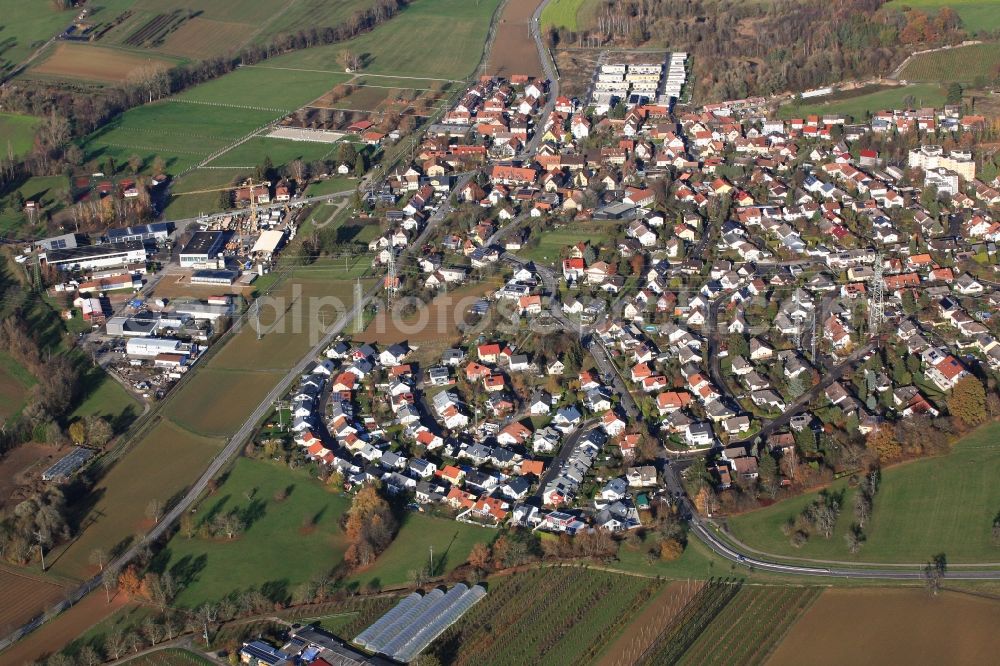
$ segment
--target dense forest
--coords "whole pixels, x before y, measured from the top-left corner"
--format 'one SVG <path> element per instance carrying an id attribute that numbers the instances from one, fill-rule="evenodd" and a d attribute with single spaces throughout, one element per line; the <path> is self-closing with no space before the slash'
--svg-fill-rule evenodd
<path id="1" fill-rule="evenodd" d="M 967 37 L 957 13 L 946 6 L 935 12 L 884 7 L 885 0 L 772 0 L 768 2 L 747 2 L 743 0 L 603 0 L 591 25 L 580 32 L 552 28 L 547 36 L 551 46 L 655 46 L 693 53 L 697 99 L 704 101 L 730 99 L 788 91 L 798 91 L 839 81 L 886 74 L 917 46 L 959 42 Z"/>

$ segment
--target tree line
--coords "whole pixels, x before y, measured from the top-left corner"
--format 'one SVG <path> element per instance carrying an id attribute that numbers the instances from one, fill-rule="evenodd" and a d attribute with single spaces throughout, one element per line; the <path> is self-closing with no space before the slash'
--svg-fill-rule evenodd
<path id="1" fill-rule="evenodd" d="M 947 6 L 935 12 L 885 6 L 885 0 L 845 0 L 839 3 L 822 0 L 776 0 L 762 4 L 736 0 L 686 0 L 672 3 L 653 0 L 604 0 L 592 25 L 580 31 L 552 28 L 547 35 L 550 46 L 667 45 L 673 50 L 686 51 L 694 56 L 694 83 L 697 96 L 704 99 L 733 99 L 815 87 L 846 79 L 863 78 L 886 73 L 918 44 L 960 43 L 967 35 L 956 12 Z"/>
<path id="2" fill-rule="evenodd" d="M 355 11 L 352 16 L 336 26 L 316 27 L 279 35 L 265 43 L 249 45 L 236 52 L 170 68 L 142 68 L 120 85 L 95 91 L 85 86 L 62 82 L 55 84 L 16 81 L 0 88 L 0 106 L 8 111 L 45 118 L 34 147 L 24 159 L 19 161 L 10 156 L 0 159 L 0 190 L 6 189 L 19 178 L 34 175 L 61 174 L 66 167 L 82 163 L 83 158 L 73 140 L 95 131 L 128 109 L 171 95 L 226 74 L 241 66 L 254 64 L 296 50 L 345 41 L 370 30 L 394 16 L 408 4 L 409 0 L 378 0 L 373 6 Z"/>

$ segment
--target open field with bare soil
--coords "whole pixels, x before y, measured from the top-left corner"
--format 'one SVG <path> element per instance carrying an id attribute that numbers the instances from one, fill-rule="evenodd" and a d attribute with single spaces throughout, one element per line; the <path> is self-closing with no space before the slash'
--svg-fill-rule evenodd
<path id="1" fill-rule="evenodd" d="M 128 603 L 121 593 L 108 604 L 103 589 L 92 593 L 69 609 L 16 643 L 7 650 L 0 654 L 0 663 L 15 665 L 37 663 L 60 650 L 92 626 L 113 614 Z"/>
<path id="2" fill-rule="evenodd" d="M 43 471 L 47 465 L 55 462 L 59 456 L 59 447 L 55 445 L 36 442 L 29 442 L 18 446 L 5 454 L 0 459 L 0 508 L 4 507 L 27 476 Z"/>
<path id="3" fill-rule="evenodd" d="M 114 49 L 74 43 L 60 43 L 46 59 L 29 70 L 29 75 L 38 75 L 63 79 L 79 79 L 104 83 L 118 83 L 126 81 L 131 76 L 145 68 L 166 68 L 172 63 L 161 58 L 153 58 Z"/>
<path id="4" fill-rule="evenodd" d="M 770 666 L 780 666 L 807 663 L 815 665 L 836 664 L 962 664 L 993 663 L 1000 644 L 996 629 L 1000 626 L 1000 601 L 947 591 L 934 598 L 922 589 L 827 589 L 794 626 L 767 662 Z"/>
<path id="5" fill-rule="evenodd" d="M 503 9 L 496 28 L 496 32 L 486 66 L 486 73 L 508 77 L 515 74 L 525 74 L 533 76 L 542 76 L 542 69 L 535 43 L 530 34 L 529 25 L 532 16 L 538 5 L 538 0 L 509 0 Z"/>
<path id="6" fill-rule="evenodd" d="M 4 565 L 0 570 L 0 598 L 3 602 L 0 606 L 0 634 L 5 635 L 14 628 L 21 625 L 63 599 L 66 589 L 62 586 L 31 574 L 18 572 Z"/>

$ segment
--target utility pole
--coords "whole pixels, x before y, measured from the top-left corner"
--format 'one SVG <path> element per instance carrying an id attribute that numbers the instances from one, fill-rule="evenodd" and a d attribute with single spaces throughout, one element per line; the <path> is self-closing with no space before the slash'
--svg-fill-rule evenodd
<path id="1" fill-rule="evenodd" d="M 46 569 L 44 555 L 44 549 L 42 537 L 41 532 L 36 531 L 34 534 L 39 550 L 41 562 L 41 566 L 43 573 Z"/>
<path id="2" fill-rule="evenodd" d="M 395 254 L 395 249 L 390 246 L 389 251 L 388 267 L 386 288 L 387 294 L 387 306 L 391 308 L 398 288 L 397 282 L 398 280 L 396 271 Z"/>
<path id="3" fill-rule="evenodd" d="M 257 336 L 257 340 L 260 341 L 262 338 L 262 334 L 260 324 L 260 312 L 259 297 L 254 301 L 254 306 L 255 328 Z"/>
<path id="4" fill-rule="evenodd" d="M 354 286 L 353 299 L 354 306 L 357 310 L 354 323 L 354 333 L 359 334 L 363 331 L 364 325 L 364 309 L 360 306 L 363 300 L 362 289 L 360 282 L 360 278 L 357 278 Z"/>

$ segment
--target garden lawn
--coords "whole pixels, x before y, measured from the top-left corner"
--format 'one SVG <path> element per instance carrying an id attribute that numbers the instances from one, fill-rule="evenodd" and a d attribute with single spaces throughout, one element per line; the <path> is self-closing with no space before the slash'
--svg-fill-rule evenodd
<path id="1" fill-rule="evenodd" d="M 9 148 L 16 157 L 26 154 L 33 146 L 34 133 L 41 119 L 32 116 L 4 113 L 0 113 L 0 137 L 3 141 L 3 145 L 0 145 L 0 152 L 6 157 Z"/>
<path id="2" fill-rule="evenodd" d="M 333 73 L 344 72 L 338 61 L 339 54 L 347 50 L 363 58 L 363 74 L 382 74 L 398 77 L 406 76 L 463 79 L 473 73 L 482 56 L 492 15 L 498 4 L 498 0 L 416 0 L 393 18 L 370 32 L 342 43 L 303 50 L 269 60 L 258 68 L 290 68 L 319 70 Z M 428 48 L 428 45 L 448 45 L 440 48 Z"/>
<path id="3" fill-rule="evenodd" d="M 307 186 L 305 193 L 306 196 L 317 196 L 353 190 L 357 188 L 359 180 L 350 178 L 346 176 L 336 176 L 325 180 L 312 183 Z"/>
<path id="4" fill-rule="evenodd" d="M 558 260 L 562 251 L 570 245 L 581 242 L 588 242 L 596 248 L 605 243 L 610 236 L 612 225 L 598 222 L 590 223 L 574 223 L 569 226 L 541 232 L 538 236 L 538 244 L 534 246 L 529 239 L 529 246 L 520 253 L 523 257 L 530 260 L 552 264 Z"/>
<path id="5" fill-rule="evenodd" d="M 901 8 L 906 7 L 931 13 L 935 13 L 942 7 L 946 6 L 955 10 L 958 14 L 966 31 L 972 34 L 982 31 L 994 31 L 1000 28 L 1000 0 L 959 0 L 955 1 L 947 0 L 891 0 L 886 6 L 890 8 Z"/>
<path id="6" fill-rule="evenodd" d="M 940 107 L 944 105 L 946 97 L 946 91 L 938 85 L 930 84 L 917 84 L 913 85 L 893 87 L 842 99 L 836 99 L 826 102 L 805 102 L 801 105 L 791 104 L 783 106 L 779 109 L 779 115 L 784 118 L 800 118 L 810 114 L 842 114 L 850 116 L 856 120 L 865 120 L 866 114 L 903 107 L 903 99 L 911 95 L 915 100 L 915 107 Z"/>
<path id="7" fill-rule="evenodd" d="M 217 167 L 246 167 L 253 168 L 263 163 L 265 157 L 269 157 L 275 167 L 280 167 L 296 160 L 307 162 L 322 160 L 336 153 L 338 146 L 334 144 L 315 142 L 292 141 L 292 140 L 259 136 L 251 139 L 214 159 L 206 166 Z"/>
<path id="8" fill-rule="evenodd" d="M 853 522 L 854 489 L 848 489 L 835 533 L 829 540 L 814 534 L 800 550 L 792 547 L 781 529 L 783 523 L 796 515 L 817 496 L 813 493 L 784 501 L 767 508 L 729 518 L 727 522 L 734 537 L 756 549 L 782 556 L 845 561 L 919 563 L 943 552 L 951 563 L 997 562 L 997 550 L 991 539 L 992 522 L 1000 509 L 1000 484 L 996 484 L 996 471 L 1000 465 L 1000 423 L 993 423 L 977 430 L 960 441 L 949 455 L 904 464 L 885 470 L 880 488 L 875 498 L 873 516 L 866 530 L 867 540 L 856 557 L 848 552 L 844 536 Z M 843 480 L 834 486 L 835 491 L 844 488 L 847 484 Z"/>
<path id="9" fill-rule="evenodd" d="M 239 458 L 217 491 L 199 504 L 195 518 L 199 522 L 218 514 L 240 513 L 247 527 L 242 535 L 232 540 L 175 535 L 153 564 L 153 569 L 170 571 L 182 588 L 177 600 L 178 605 L 193 607 L 205 601 L 218 600 L 235 591 L 256 587 L 266 590 L 272 598 L 284 600 L 299 585 L 318 575 L 325 575 L 341 561 L 347 543 L 338 522 L 351 504 L 347 497 L 333 494 L 303 470 L 293 471 L 283 464 Z M 288 492 L 285 500 L 277 501 L 274 494 L 280 491 Z"/>
<path id="10" fill-rule="evenodd" d="M 98 547 L 112 553 L 137 532 L 148 529 L 149 521 L 144 514 L 151 499 L 167 502 L 188 487 L 222 448 L 222 440 L 195 436 L 168 422 L 162 421 L 149 431 L 99 482 L 89 496 L 94 503 L 92 507 L 79 507 L 81 524 L 79 536 L 66 547 L 53 554 L 49 564 L 55 573 L 76 578 L 83 578 L 94 574 L 97 570 L 88 561 L 91 552 Z"/>
<path id="11" fill-rule="evenodd" d="M 410 584 L 413 580 L 412 573 L 428 566 L 433 547 L 434 568 L 433 575 L 438 576 L 444 575 L 466 562 L 473 546 L 477 543 L 489 543 L 497 534 L 495 530 L 419 513 L 410 512 L 405 515 L 399 532 L 390 547 L 380 555 L 372 566 L 348 579 L 348 584 L 355 584 L 362 589 L 388 588 Z"/>
<path id="12" fill-rule="evenodd" d="M 993 79 L 1000 63 L 1000 44 L 994 42 L 969 46 L 931 53 L 922 54 L 913 58 L 901 72 L 900 78 L 907 81 L 958 82 L 965 84 L 972 84 Z M 1000 3 L 995 10 L 1000 14 Z"/>

